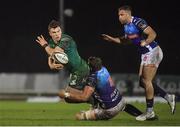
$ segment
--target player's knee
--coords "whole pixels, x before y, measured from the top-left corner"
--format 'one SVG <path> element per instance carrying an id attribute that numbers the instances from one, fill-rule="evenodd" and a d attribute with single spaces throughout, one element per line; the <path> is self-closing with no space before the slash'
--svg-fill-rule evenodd
<path id="1" fill-rule="evenodd" d="M 93 109 L 98 108 L 99 104 L 99 101 L 92 96 L 90 96 L 89 101 L 88 99 L 87 103 L 91 104 Z"/>
<path id="2" fill-rule="evenodd" d="M 151 80 L 148 79 L 143 77 L 140 77 L 140 85 L 144 86 L 142 87 L 144 88 L 152 84 Z"/>
<path id="3" fill-rule="evenodd" d="M 139 83 L 140 87 L 144 88 L 144 84 L 143 81 L 142 76 L 140 76 L 139 81 Z"/>

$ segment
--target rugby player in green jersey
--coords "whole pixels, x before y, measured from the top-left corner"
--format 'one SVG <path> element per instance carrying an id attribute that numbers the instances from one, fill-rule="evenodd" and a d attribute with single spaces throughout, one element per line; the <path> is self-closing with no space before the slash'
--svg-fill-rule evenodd
<path id="1" fill-rule="evenodd" d="M 51 38 L 49 41 L 46 41 L 42 35 L 40 36 L 38 36 L 36 41 L 43 47 L 49 56 L 48 61 L 49 67 L 52 69 L 60 70 L 61 69 L 65 66 L 70 73 L 70 80 L 69 84 L 66 89 L 68 91 L 70 91 L 72 87 L 81 90 L 83 89 L 85 80 L 89 74 L 89 67 L 87 63 L 80 57 L 77 48 L 76 43 L 73 39 L 73 38 L 68 35 L 62 33 L 59 22 L 54 20 L 53 20 L 49 23 L 48 28 L 49 34 Z M 53 52 L 57 52 L 57 51 L 61 52 L 65 52 L 68 56 L 69 62 L 66 64 L 65 65 L 56 63 L 51 56 Z M 68 101 L 67 99 L 66 101 Z"/>

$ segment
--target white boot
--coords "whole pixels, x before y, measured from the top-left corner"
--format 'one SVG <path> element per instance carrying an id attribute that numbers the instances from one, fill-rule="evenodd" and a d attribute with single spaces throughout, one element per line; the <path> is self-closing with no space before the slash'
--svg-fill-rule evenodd
<path id="1" fill-rule="evenodd" d="M 143 121 L 148 120 L 155 119 L 155 115 L 154 111 L 150 112 L 146 112 L 136 117 L 136 120 L 139 121 Z"/>
<path id="2" fill-rule="evenodd" d="M 169 94 L 167 100 L 168 103 L 170 107 L 172 114 L 176 113 L 175 112 L 176 106 L 176 96 L 173 94 Z"/>

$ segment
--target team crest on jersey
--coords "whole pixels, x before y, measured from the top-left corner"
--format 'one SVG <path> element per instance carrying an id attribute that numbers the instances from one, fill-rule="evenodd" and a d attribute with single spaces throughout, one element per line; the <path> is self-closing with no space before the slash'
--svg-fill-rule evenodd
<path id="1" fill-rule="evenodd" d="M 147 60 L 147 56 L 144 56 L 143 61 L 146 61 Z"/>
<path id="2" fill-rule="evenodd" d="M 147 26 L 147 24 L 143 22 L 140 22 L 138 25 L 138 27 L 142 29 L 143 31 Z"/>

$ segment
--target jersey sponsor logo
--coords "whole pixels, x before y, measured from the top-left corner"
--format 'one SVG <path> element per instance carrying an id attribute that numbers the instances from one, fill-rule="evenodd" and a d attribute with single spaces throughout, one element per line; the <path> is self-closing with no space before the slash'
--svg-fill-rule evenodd
<path id="1" fill-rule="evenodd" d="M 112 103 L 113 102 L 118 98 L 119 94 L 119 93 L 118 89 L 115 89 L 111 95 L 110 95 L 112 99 Z"/>
<path id="2" fill-rule="evenodd" d="M 134 39 L 139 37 L 139 35 L 137 34 L 129 34 L 131 35 L 127 35 L 129 39 Z"/>

